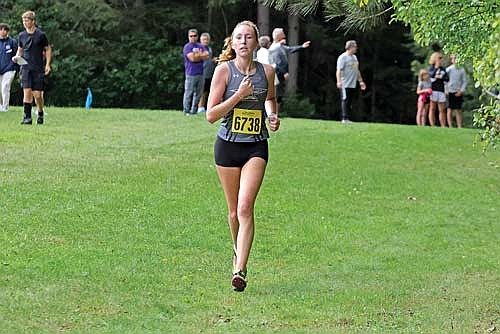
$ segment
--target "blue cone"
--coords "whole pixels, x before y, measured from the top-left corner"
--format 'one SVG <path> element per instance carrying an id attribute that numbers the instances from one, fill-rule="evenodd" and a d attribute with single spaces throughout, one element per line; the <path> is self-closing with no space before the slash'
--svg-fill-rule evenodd
<path id="1" fill-rule="evenodd" d="M 86 88 L 88 89 L 88 92 L 86 100 L 85 107 L 86 109 L 90 109 L 92 106 L 93 96 L 90 88 Z"/>

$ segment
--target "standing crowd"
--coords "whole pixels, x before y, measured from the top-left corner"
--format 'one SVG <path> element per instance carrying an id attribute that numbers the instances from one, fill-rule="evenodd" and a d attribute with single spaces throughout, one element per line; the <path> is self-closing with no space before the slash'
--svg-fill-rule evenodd
<path id="1" fill-rule="evenodd" d="M 212 49 L 210 45 L 210 34 L 207 32 L 202 33 L 199 37 L 198 30 L 193 28 L 188 30 L 188 41 L 184 46 L 183 51 L 185 74 L 185 78 L 183 102 L 183 111 L 186 116 L 189 116 L 206 111 L 206 101 L 216 64 L 220 61 L 219 57 L 215 57 Z M 282 28 L 275 28 L 272 33 L 273 40 L 271 44 L 270 36 L 260 36 L 258 42 L 258 48 L 253 55 L 254 60 L 264 64 L 270 64 L 275 70 L 275 84 L 277 99 L 277 107 L 278 109 L 283 100 L 285 92 L 285 84 L 289 77 L 288 60 L 289 55 L 306 48 L 310 47 L 310 41 L 307 41 L 300 45 L 294 46 L 288 46 L 286 43 L 286 34 Z M 227 41 L 231 38 L 227 37 L 225 47 L 227 50 Z M 198 36 L 201 40 L 198 43 Z"/>
<path id="2" fill-rule="evenodd" d="M 425 126 L 428 118 L 430 126 L 436 126 L 436 109 L 438 112 L 438 116 L 440 127 L 453 127 L 453 115 L 455 114 L 457 127 L 462 129 L 463 125 L 462 104 L 463 106 L 463 95 L 467 85 L 467 78 L 464 68 L 457 65 L 457 59 L 456 55 L 450 55 L 450 59 L 451 65 L 446 68 L 443 65 L 443 56 L 440 52 L 435 52 L 430 56 L 428 69 L 421 69 L 418 76 L 418 82 L 416 92 L 418 96 L 417 101 L 417 106 L 416 123 L 420 126 Z"/>

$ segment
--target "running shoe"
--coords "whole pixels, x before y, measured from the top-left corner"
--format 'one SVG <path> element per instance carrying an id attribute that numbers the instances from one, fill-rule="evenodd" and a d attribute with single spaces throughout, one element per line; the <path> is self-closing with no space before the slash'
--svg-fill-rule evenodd
<path id="1" fill-rule="evenodd" d="M 240 292 L 244 291 L 247 285 L 246 276 L 246 270 L 244 271 L 240 270 L 234 273 L 233 272 L 233 277 L 231 283 L 233 287 L 234 291 Z"/>
<path id="2" fill-rule="evenodd" d="M 44 117 L 43 119 L 44 113 L 42 112 L 40 113 L 38 113 L 37 122 L 37 124 L 43 124 L 44 122 Z"/>
<path id="3" fill-rule="evenodd" d="M 32 123 L 32 119 L 30 118 L 26 118 L 26 117 L 22 120 L 21 124 L 26 125 L 31 125 Z"/>

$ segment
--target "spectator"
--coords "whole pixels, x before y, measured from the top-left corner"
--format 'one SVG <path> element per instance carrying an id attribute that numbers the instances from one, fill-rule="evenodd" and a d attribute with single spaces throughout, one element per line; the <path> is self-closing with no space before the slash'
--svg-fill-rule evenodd
<path id="1" fill-rule="evenodd" d="M 271 44 L 271 40 L 270 37 L 265 35 L 266 36 L 261 36 L 259 39 L 259 45 L 260 47 L 257 52 L 257 58 L 256 56 L 257 61 L 263 64 L 271 64 L 274 68 L 277 64 L 272 64 L 271 61 L 270 57 L 269 48 Z M 279 84 L 279 80 L 276 74 L 275 75 L 275 86 Z"/>
<path id="2" fill-rule="evenodd" d="M 271 64 L 270 57 L 269 48 L 271 45 L 271 40 L 269 36 L 261 36 L 259 39 L 259 48 L 257 52 L 257 58 L 256 56 L 257 61 L 263 64 Z"/>
<path id="3" fill-rule="evenodd" d="M 289 76 L 288 55 L 309 47 L 310 45 L 310 41 L 305 41 L 302 45 L 294 46 L 286 46 L 286 36 L 282 28 L 275 28 L 272 33 L 273 39 L 273 44 L 269 47 L 270 61 L 275 67 L 278 83 L 275 82 L 276 87 L 277 105 L 278 112 L 282 103 L 285 91 L 285 83 Z"/>
<path id="4" fill-rule="evenodd" d="M 359 82 L 361 90 L 365 90 L 366 86 L 362 78 L 359 68 L 359 63 L 355 54 L 358 48 L 356 41 L 352 40 L 346 41 L 345 49 L 346 51 L 339 56 L 337 60 L 337 68 L 336 73 L 337 87 L 339 88 L 341 97 L 342 123 L 349 123 L 353 122 L 349 118 L 349 114 L 352 110 L 352 102 L 356 87 L 356 80 Z"/>
<path id="5" fill-rule="evenodd" d="M 18 47 L 17 40 L 9 36 L 10 27 L 4 23 L 0 23 L 0 112 L 7 112 L 9 107 L 10 97 L 10 91 L 12 82 L 18 69 L 18 65 L 13 62 L 12 58 L 17 51 Z"/>
<path id="6" fill-rule="evenodd" d="M 428 71 L 431 79 L 432 85 L 432 90 L 430 106 L 429 113 L 429 122 L 431 126 L 435 126 L 435 111 L 437 106 L 439 113 L 439 121 L 441 127 L 446 127 L 446 119 L 445 106 L 446 102 L 445 87 L 445 82 L 448 82 L 448 76 L 446 71 L 444 67 L 442 67 L 442 61 L 443 57 L 441 53 L 435 51 L 431 56 L 429 60 L 430 67 Z"/>
<path id="7" fill-rule="evenodd" d="M 210 45 L 210 35 L 207 31 L 201 34 L 200 39 L 201 44 L 206 48 L 209 54 L 208 58 L 203 61 L 203 67 L 204 87 L 203 92 L 198 105 L 198 113 L 207 111 L 205 108 L 206 104 L 206 100 L 209 92 L 217 58 L 213 56 L 213 51 Z"/>
<path id="8" fill-rule="evenodd" d="M 418 83 L 416 93 L 418 94 L 417 105 L 417 110 L 416 121 L 417 125 L 422 126 L 426 126 L 426 120 L 428 116 L 429 105 L 430 101 L 430 96 L 432 93 L 432 85 L 428 71 L 425 69 L 421 69 L 418 76 Z"/>
<path id="9" fill-rule="evenodd" d="M 22 16 L 22 20 L 25 30 L 19 34 L 19 44 L 16 56 L 13 61 L 18 62 L 21 57 L 25 59 L 27 64 L 21 66 L 21 82 L 23 89 L 23 95 L 24 117 L 21 124 L 32 124 L 31 111 L 31 105 L 34 97 L 38 113 L 37 124 L 44 124 L 44 79 L 51 71 L 52 50 L 45 33 L 36 27 L 35 13 L 32 11 L 27 11 Z M 43 64 L 44 58 L 45 53 L 45 68 Z"/>
<path id="10" fill-rule="evenodd" d="M 198 31 L 195 29 L 189 29 L 188 34 L 189 42 L 184 46 L 183 50 L 185 70 L 185 81 L 183 101 L 183 111 L 186 116 L 196 115 L 199 101 L 203 92 L 203 86 L 204 82 L 203 75 L 203 61 L 209 58 L 209 54 L 205 47 L 202 44 L 198 43 Z"/>
<path id="11" fill-rule="evenodd" d="M 458 67 L 456 63 L 457 59 L 456 55 L 450 55 L 450 59 L 452 64 L 446 69 L 449 79 L 447 89 L 448 87 L 448 101 L 449 103 L 447 113 L 447 119 L 449 128 L 453 127 L 453 112 L 455 110 L 457 127 L 462 129 L 463 123 L 462 107 L 463 101 L 463 94 L 467 85 L 467 80 L 465 71 L 463 67 Z"/>

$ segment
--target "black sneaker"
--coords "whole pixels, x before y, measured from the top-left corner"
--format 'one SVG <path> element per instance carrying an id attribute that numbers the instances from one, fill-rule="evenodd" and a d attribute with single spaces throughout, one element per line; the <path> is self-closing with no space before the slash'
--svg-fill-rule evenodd
<path id="1" fill-rule="evenodd" d="M 42 116 L 38 116 L 37 120 L 37 124 L 43 124 L 44 122 L 44 118 Z"/>
<path id="2" fill-rule="evenodd" d="M 32 123 L 32 118 L 23 118 L 23 122 L 22 120 L 21 124 L 26 125 L 31 125 Z"/>
<path id="3" fill-rule="evenodd" d="M 234 291 L 240 292 L 244 291 L 247 285 L 246 277 L 247 275 L 246 270 L 244 271 L 240 270 L 234 273 L 233 272 L 233 277 L 231 283 L 233 287 Z"/>

